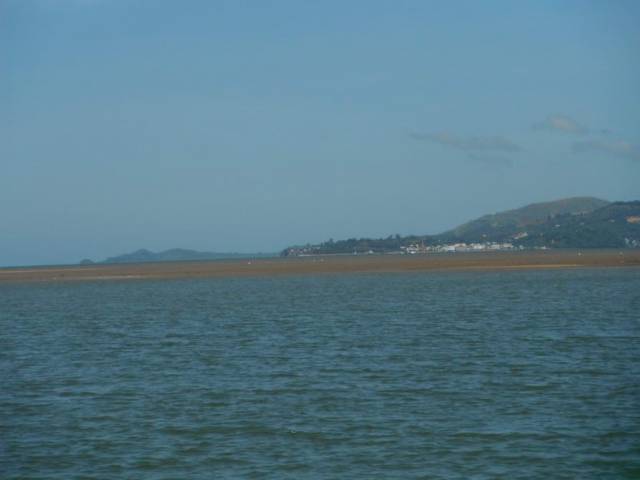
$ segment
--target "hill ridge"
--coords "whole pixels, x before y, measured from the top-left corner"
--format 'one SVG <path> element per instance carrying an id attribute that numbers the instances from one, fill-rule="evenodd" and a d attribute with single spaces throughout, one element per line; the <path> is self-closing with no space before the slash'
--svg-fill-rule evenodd
<path id="1" fill-rule="evenodd" d="M 419 253 L 431 251 L 455 251 L 455 245 L 468 250 L 527 248 L 631 248 L 640 247 L 640 201 L 622 202 L 610 202 L 594 197 L 572 197 L 552 201 L 532 203 L 519 208 L 482 216 L 436 235 L 425 235 L 393 236 L 377 239 L 364 238 L 335 241 L 331 240 L 315 245 L 293 246 L 282 251 L 281 256 L 291 256 L 322 254 L 377 253 Z"/>
<path id="2" fill-rule="evenodd" d="M 250 258 L 259 258 L 273 256 L 273 254 L 267 253 L 227 253 L 202 251 L 180 248 L 172 248 L 156 252 L 143 248 L 131 252 L 109 257 L 99 263 L 107 264 L 128 263 L 167 262 L 178 261 L 217 260 L 229 259 Z M 80 263 L 87 264 L 92 262 L 88 259 L 84 259 Z"/>

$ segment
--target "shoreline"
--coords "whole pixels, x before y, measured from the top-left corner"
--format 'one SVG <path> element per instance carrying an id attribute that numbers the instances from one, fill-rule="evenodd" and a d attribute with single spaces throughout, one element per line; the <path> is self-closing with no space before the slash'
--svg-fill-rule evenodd
<path id="1" fill-rule="evenodd" d="M 143 280 L 234 277 L 331 274 L 376 273 L 391 273 L 441 271 L 516 270 L 615 267 L 640 267 L 640 249 L 623 250 L 558 250 L 503 252 L 484 252 L 405 255 L 310 256 L 306 257 L 242 259 L 203 261 L 113 264 L 0 268 L 0 284 L 32 282 Z"/>

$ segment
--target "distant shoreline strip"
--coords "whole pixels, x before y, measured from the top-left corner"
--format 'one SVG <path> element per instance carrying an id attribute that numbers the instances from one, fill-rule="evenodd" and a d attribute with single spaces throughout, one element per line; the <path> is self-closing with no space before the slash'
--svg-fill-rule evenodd
<path id="1" fill-rule="evenodd" d="M 183 262 L 78 266 L 31 268 L 0 268 L 0 283 L 87 281 L 146 280 L 234 277 L 333 274 L 425 272 L 434 271 L 449 271 L 508 270 L 619 267 L 640 267 L 640 248 L 627 250 L 506 252 L 407 256 L 343 256 L 239 260 L 220 262 Z"/>

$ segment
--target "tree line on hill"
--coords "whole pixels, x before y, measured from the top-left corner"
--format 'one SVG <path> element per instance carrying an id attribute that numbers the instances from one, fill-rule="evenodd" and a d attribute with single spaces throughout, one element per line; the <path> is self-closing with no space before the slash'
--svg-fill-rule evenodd
<path id="1" fill-rule="evenodd" d="M 281 252 L 282 256 L 336 254 L 387 253 L 399 252 L 410 245 L 424 245 L 429 246 L 453 244 L 474 244 L 507 243 L 519 248 L 640 248 L 640 201 L 610 203 L 599 199 L 588 197 L 578 197 L 550 202 L 533 204 L 517 209 L 481 217 L 449 231 L 434 235 L 390 235 L 385 238 L 352 238 L 336 241 L 332 239 L 318 244 L 287 247 Z"/>

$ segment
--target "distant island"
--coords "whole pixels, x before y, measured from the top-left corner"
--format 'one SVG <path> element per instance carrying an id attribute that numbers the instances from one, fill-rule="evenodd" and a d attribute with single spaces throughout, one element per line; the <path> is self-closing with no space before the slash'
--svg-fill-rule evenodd
<path id="1" fill-rule="evenodd" d="M 480 251 L 490 251 L 522 249 L 577 248 L 640 248 L 640 201 L 622 202 L 611 202 L 591 197 L 575 197 L 555 201 L 531 204 L 521 208 L 483 216 L 445 232 L 434 235 L 411 235 L 407 236 L 393 235 L 380 239 L 358 238 L 335 241 L 331 239 L 323 243 L 288 247 L 281 252 L 281 256 L 295 256 L 341 254 L 410 254 L 435 252 Z"/>
<path id="2" fill-rule="evenodd" d="M 155 252 L 145 249 L 140 249 L 133 252 L 111 257 L 97 263 L 108 264 L 133 263 L 162 262 L 196 261 L 209 260 L 235 259 L 248 258 L 263 258 L 272 257 L 276 255 L 272 253 L 230 253 L 204 252 L 187 249 L 175 248 L 159 252 Z M 96 263 L 88 259 L 83 259 L 79 264 L 86 265 Z"/>

